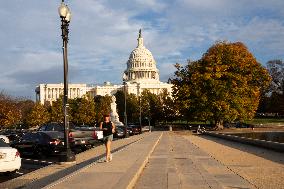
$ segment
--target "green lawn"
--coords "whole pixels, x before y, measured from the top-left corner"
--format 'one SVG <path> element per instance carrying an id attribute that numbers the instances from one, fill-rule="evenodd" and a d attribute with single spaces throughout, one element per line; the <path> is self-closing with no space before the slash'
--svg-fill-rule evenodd
<path id="1" fill-rule="evenodd" d="M 262 124 L 277 123 L 284 123 L 284 118 L 278 118 L 280 119 L 272 118 L 256 118 L 254 119 L 249 121 L 245 121 L 246 123 L 253 124 Z"/>
<path id="2" fill-rule="evenodd" d="M 284 118 L 277 118 L 279 119 L 275 118 L 254 118 L 253 120 L 249 120 L 245 121 L 245 123 L 252 124 L 271 124 L 275 123 L 284 124 Z M 175 121 L 177 122 L 173 122 L 173 124 L 182 125 L 188 123 L 185 121 Z M 204 122 L 192 121 L 193 122 L 189 122 L 189 124 L 204 124 Z M 208 124 L 209 124 L 209 122 L 205 123 Z"/>

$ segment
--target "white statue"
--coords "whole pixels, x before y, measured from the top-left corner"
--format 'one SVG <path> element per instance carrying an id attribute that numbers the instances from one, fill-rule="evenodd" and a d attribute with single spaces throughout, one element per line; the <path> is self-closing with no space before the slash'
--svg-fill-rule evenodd
<path id="1" fill-rule="evenodd" d="M 119 116 L 117 112 L 116 105 L 117 107 L 116 101 L 116 97 L 114 96 L 112 96 L 111 111 L 111 115 L 110 113 L 111 117 L 111 121 L 117 126 L 123 126 L 123 123 L 119 121 Z"/>

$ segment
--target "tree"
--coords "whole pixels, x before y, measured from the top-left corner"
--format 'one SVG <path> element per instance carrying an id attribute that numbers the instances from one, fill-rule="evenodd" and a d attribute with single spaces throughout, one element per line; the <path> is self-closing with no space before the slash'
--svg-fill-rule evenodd
<path id="1" fill-rule="evenodd" d="M 264 97 L 268 96 L 270 97 L 268 103 L 267 107 L 267 111 L 277 113 L 281 115 L 284 115 L 284 62 L 280 60 L 272 60 L 267 62 L 267 68 L 269 72 L 271 77 L 272 77 L 272 81 L 268 89 L 268 91 L 265 91 L 267 95 Z"/>
<path id="2" fill-rule="evenodd" d="M 49 109 L 50 117 L 50 121 L 55 122 L 63 123 L 64 121 L 63 103 L 63 96 L 61 95 L 57 100 L 53 102 Z M 69 120 L 71 120 L 70 118 L 72 117 L 69 117 Z"/>
<path id="3" fill-rule="evenodd" d="M 169 93 L 165 90 L 157 96 L 159 97 L 159 98 L 161 102 L 160 102 L 162 105 L 162 114 L 161 118 L 162 120 L 167 122 L 171 122 L 175 119 L 176 119 L 179 113 L 175 103 L 174 104 L 173 98 L 170 97 Z"/>
<path id="4" fill-rule="evenodd" d="M 141 94 L 141 104 L 142 114 L 142 118 L 145 118 L 151 120 L 151 124 L 154 125 L 155 125 L 155 123 L 163 119 L 162 114 L 162 104 L 158 96 L 158 95 L 152 93 L 148 90 L 144 90 Z"/>
<path id="5" fill-rule="evenodd" d="M 41 125 L 49 121 L 50 117 L 46 107 L 40 103 L 39 102 L 35 104 L 34 105 L 29 113 L 27 113 L 26 120 L 27 125 L 32 127 L 36 127 Z"/>
<path id="6" fill-rule="evenodd" d="M 127 94 L 127 99 L 126 103 L 127 107 L 127 115 L 128 123 L 132 123 L 139 122 L 139 100 L 135 94 Z"/>
<path id="7" fill-rule="evenodd" d="M 261 66 L 243 43 L 239 42 L 234 43 L 222 42 L 218 42 L 211 47 L 210 47 L 200 60 L 193 62 L 188 62 L 187 66 L 183 67 L 177 63 L 176 66 L 177 70 L 175 73 L 175 78 L 172 79 L 172 83 L 174 84 L 173 95 L 175 99 L 179 104 L 183 104 L 181 113 L 186 110 L 190 114 L 190 117 L 202 121 L 209 121 L 215 124 L 216 128 L 223 128 L 223 122 L 228 121 L 252 119 L 258 106 L 260 96 L 260 92 L 268 86 L 270 81 L 270 77 L 266 69 Z"/>
<path id="8" fill-rule="evenodd" d="M 102 121 L 104 113 L 105 114 L 109 114 L 111 111 L 111 105 L 110 107 L 112 100 L 111 96 L 108 95 L 104 96 L 99 96 L 99 95 L 94 97 L 95 106 L 96 116 L 96 121 L 98 124 L 101 120 Z"/>
<path id="9" fill-rule="evenodd" d="M 5 128 L 13 126 L 20 123 L 21 121 L 21 112 L 19 108 L 17 108 L 17 104 L 15 99 L 14 99 L 8 95 L 7 95 L 2 92 L 0 94 L 0 127 L 4 127 Z"/>
<path id="10" fill-rule="evenodd" d="M 20 110 L 21 116 L 21 121 L 20 121 L 22 125 L 22 127 L 28 128 L 27 127 L 30 125 L 28 124 L 26 118 L 27 120 L 28 115 L 31 111 L 35 105 L 35 102 L 31 100 L 22 98 L 16 100 L 16 105 L 19 110 Z"/>
<path id="11" fill-rule="evenodd" d="M 95 103 L 93 99 L 89 99 L 85 97 L 81 98 L 78 98 L 73 100 L 71 104 L 71 101 L 70 103 L 72 118 L 72 122 L 84 125 L 84 124 L 93 125 L 95 121 L 96 112 L 95 111 Z"/>
<path id="12" fill-rule="evenodd" d="M 267 62 L 267 68 L 272 79 L 271 83 L 268 90 L 269 90 L 270 93 L 274 92 L 279 94 L 283 94 L 284 92 L 284 62 L 281 60 L 271 60 Z"/>
<path id="13" fill-rule="evenodd" d="M 115 93 L 117 108 L 117 112 L 119 116 L 119 120 L 122 122 L 124 122 L 124 113 L 125 109 L 124 104 L 124 92 L 122 91 L 118 91 Z"/>

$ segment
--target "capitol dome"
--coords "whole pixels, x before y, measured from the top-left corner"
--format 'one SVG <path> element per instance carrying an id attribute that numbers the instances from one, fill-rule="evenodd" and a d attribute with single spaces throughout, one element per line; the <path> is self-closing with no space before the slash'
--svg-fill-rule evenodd
<path id="1" fill-rule="evenodd" d="M 142 83 L 145 82 L 149 83 L 155 82 L 159 82 L 159 72 L 156 66 L 156 63 L 151 52 L 144 46 L 141 32 L 141 28 L 139 31 L 138 42 L 138 44 L 136 48 L 132 51 L 127 62 L 127 68 L 124 73 L 124 77 L 125 81 Z"/>

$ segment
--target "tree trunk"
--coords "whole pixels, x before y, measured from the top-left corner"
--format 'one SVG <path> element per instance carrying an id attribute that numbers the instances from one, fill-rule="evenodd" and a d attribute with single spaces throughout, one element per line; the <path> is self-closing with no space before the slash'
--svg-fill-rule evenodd
<path id="1" fill-rule="evenodd" d="M 224 129 L 223 122 L 222 120 L 218 120 L 220 121 L 215 121 L 215 128 L 216 130 L 220 130 Z"/>

